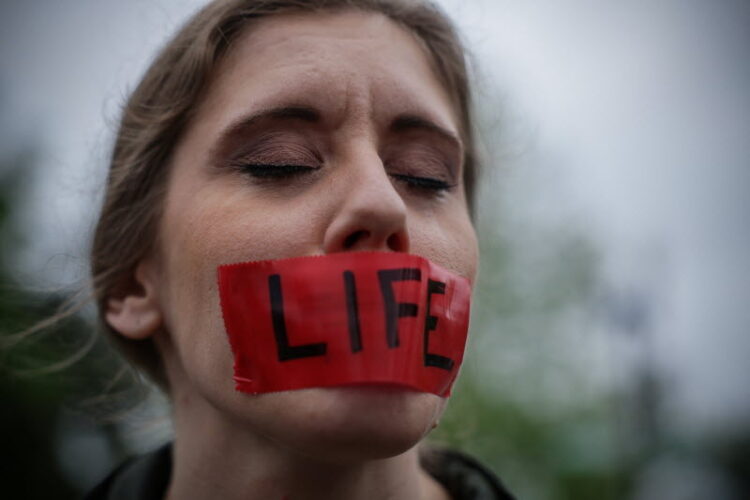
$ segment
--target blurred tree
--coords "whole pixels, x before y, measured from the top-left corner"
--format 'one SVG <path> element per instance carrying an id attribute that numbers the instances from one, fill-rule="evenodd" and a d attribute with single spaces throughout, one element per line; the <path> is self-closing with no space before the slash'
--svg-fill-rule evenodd
<path id="1" fill-rule="evenodd" d="M 66 390 L 60 379 L 22 379 L 10 373 L 9 358 L 16 353 L 8 349 L 3 351 L 2 376 L 0 380 L 0 395 L 5 410 L 0 413 L 0 430 L 6 463 L 0 470 L 0 480 L 3 484 L 4 494 L 11 498 L 41 499 L 46 498 L 73 498 L 75 490 L 63 476 L 57 464 L 55 453 L 57 415 Z M 24 290 L 11 280 L 8 265 L 10 252 L 19 246 L 19 234 L 9 222 L 14 195 L 18 193 L 22 174 L 33 165 L 33 155 L 25 152 L 0 166 L 0 267 L 0 332 L 6 341 L 9 334 L 16 333 L 54 312 L 54 304 Z M 32 354 L 27 351 L 24 356 Z"/>
<path id="2" fill-rule="evenodd" d="M 66 457 L 60 453 L 64 418 L 81 419 L 80 413 L 72 410 L 73 395 L 84 398 L 101 393 L 102 387 L 91 383 L 97 380 L 111 380 L 113 357 L 102 342 L 92 343 L 93 328 L 79 315 L 74 314 L 55 324 L 20 340 L 21 332 L 54 315 L 68 300 L 65 294 L 33 292 L 17 283 L 11 271 L 12 256 L 22 247 L 21 232 L 12 222 L 12 208 L 23 191 L 23 183 L 35 165 L 33 151 L 24 151 L 0 163 L 0 347 L 0 395 L 4 409 L 0 414 L 0 433 L 5 463 L 0 469 L 0 481 L 3 485 L 2 498 L 45 499 L 77 498 L 86 485 L 74 483 L 65 470 L 93 468 L 100 471 L 95 461 L 101 459 L 101 455 L 85 457 L 77 464 L 62 464 Z M 104 425 L 98 433 L 99 439 L 105 441 L 112 451 L 113 456 L 121 455 L 122 447 L 112 426 Z M 57 365 L 72 365 L 64 369 L 53 369 Z M 76 361 L 85 353 L 91 354 L 82 361 Z"/>

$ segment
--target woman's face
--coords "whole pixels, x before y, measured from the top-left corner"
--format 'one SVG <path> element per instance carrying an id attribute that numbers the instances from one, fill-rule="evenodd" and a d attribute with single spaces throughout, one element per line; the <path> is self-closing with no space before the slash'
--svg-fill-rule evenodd
<path id="1" fill-rule="evenodd" d="M 445 401 L 432 394 L 396 389 L 316 388 L 259 395 L 242 394 L 234 389 L 232 355 L 223 324 L 217 288 L 217 267 L 227 263 L 366 250 L 405 252 L 421 255 L 473 281 L 477 264 L 477 244 L 462 186 L 462 151 L 457 116 L 425 53 L 412 35 L 381 15 L 350 13 L 285 15 L 262 20 L 236 41 L 218 69 L 207 94 L 176 150 L 171 166 L 157 252 L 140 275 L 148 283 L 164 327 L 156 333 L 156 341 L 164 357 L 173 392 L 177 417 L 203 407 L 217 419 L 307 454 L 327 453 L 331 458 L 350 458 L 354 455 L 389 456 L 409 449 L 427 433 L 441 414 Z"/>

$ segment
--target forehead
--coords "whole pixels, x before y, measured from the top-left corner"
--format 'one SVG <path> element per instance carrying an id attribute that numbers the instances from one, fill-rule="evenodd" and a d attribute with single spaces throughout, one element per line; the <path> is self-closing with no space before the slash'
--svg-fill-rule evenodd
<path id="1" fill-rule="evenodd" d="M 456 118 L 447 93 L 436 76 L 427 50 L 413 34 L 381 14 L 352 11 L 335 13 L 306 13 L 272 16 L 255 21 L 232 45 L 228 53 L 217 69 L 202 110 L 239 115 L 250 109 L 279 107 L 287 105 L 308 105 L 322 110 L 327 120 L 342 121 L 355 115 L 384 123 L 395 113 L 410 113 L 423 116 L 456 133 Z"/>

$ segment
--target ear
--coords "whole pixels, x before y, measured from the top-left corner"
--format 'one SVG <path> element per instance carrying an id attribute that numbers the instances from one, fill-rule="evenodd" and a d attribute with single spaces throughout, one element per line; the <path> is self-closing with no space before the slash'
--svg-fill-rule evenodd
<path id="1" fill-rule="evenodd" d="M 128 339 L 141 340 L 148 338 L 161 327 L 163 318 L 156 291 L 157 278 L 151 260 L 143 260 L 136 268 L 134 274 L 134 285 L 131 290 L 121 297 L 108 298 L 105 319 L 108 325 Z"/>

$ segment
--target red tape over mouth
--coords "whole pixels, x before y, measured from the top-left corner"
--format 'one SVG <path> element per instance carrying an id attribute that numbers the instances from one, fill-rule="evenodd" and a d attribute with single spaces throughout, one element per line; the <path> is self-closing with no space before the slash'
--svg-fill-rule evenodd
<path id="1" fill-rule="evenodd" d="M 400 253 L 348 253 L 224 265 L 218 268 L 219 291 L 224 322 L 234 356 L 234 376 L 237 390 L 252 394 L 316 387 L 343 386 L 357 384 L 394 384 L 447 397 L 462 362 L 468 329 L 471 292 L 470 282 L 421 257 Z"/>

